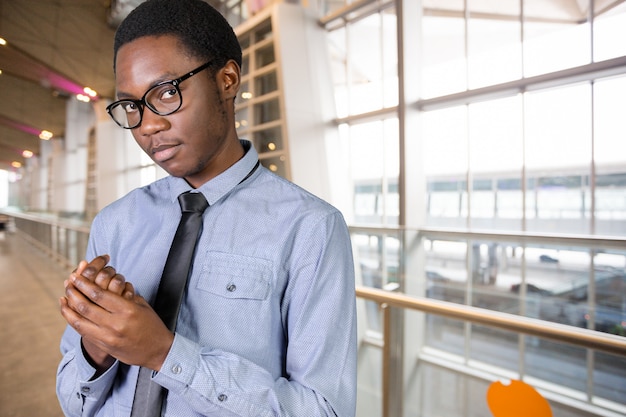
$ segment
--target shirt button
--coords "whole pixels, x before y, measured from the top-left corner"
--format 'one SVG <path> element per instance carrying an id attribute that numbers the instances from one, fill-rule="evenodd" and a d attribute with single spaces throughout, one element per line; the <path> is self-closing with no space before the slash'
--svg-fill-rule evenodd
<path id="1" fill-rule="evenodd" d="M 223 402 L 227 400 L 227 395 L 223 394 L 221 394 L 218 396 L 218 400 L 221 402 Z"/>
<path id="2" fill-rule="evenodd" d="M 82 386 L 81 391 L 86 394 L 90 392 L 90 388 L 88 387 L 83 387 Z"/>
<path id="3" fill-rule="evenodd" d="M 182 371 L 182 367 L 179 365 L 174 365 L 171 369 L 174 374 L 180 374 Z"/>
<path id="4" fill-rule="evenodd" d="M 236 291 L 236 285 L 234 284 L 229 284 L 226 289 L 228 290 L 226 291 L 232 292 Z"/>

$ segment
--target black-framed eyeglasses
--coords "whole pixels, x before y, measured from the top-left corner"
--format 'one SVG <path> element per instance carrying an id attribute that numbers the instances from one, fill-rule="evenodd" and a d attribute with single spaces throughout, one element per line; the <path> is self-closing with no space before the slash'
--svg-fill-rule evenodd
<path id="1" fill-rule="evenodd" d="M 141 125 L 143 115 L 144 107 L 146 107 L 156 114 L 163 116 L 169 115 L 174 113 L 180 109 L 182 105 L 182 96 L 179 85 L 183 81 L 209 67 L 214 61 L 210 61 L 174 80 L 164 81 L 157 84 L 148 89 L 140 100 L 124 99 L 113 102 L 106 109 L 109 114 L 116 123 L 121 127 L 127 129 L 133 129 Z"/>

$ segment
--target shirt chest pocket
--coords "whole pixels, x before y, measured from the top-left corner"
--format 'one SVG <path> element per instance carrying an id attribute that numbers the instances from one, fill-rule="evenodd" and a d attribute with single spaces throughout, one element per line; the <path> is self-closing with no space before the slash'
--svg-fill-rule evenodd
<path id="1" fill-rule="evenodd" d="M 271 261 L 264 259 L 217 252 L 209 252 L 205 258 L 197 281 L 196 288 L 224 298 L 237 299 L 264 300 L 268 297 L 270 291 L 272 274 Z"/>

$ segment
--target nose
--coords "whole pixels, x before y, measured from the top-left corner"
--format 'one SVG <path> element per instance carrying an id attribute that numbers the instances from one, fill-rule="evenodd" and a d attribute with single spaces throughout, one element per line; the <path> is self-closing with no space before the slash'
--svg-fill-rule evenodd
<path id="1" fill-rule="evenodd" d="M 145 106 L 144 109 L 141 124 L 137 129 L 139 129 L 142 135 L 152 135 L 161 131 L 169 129 L 170 124 L 166 116 L 162 116 L 155 113 Z"/>

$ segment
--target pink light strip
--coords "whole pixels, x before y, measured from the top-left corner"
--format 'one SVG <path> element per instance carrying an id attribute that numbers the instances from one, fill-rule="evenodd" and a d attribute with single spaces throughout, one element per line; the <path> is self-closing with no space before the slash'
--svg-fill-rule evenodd
<path id="1" fill-rule="evenodd" d="M 19 130 L 25 133 L 33 135 L 38 137 L 41 131 L 39 129 L 13 120 L 0 115 L 0 124 L 1 124 L 7 127 Z"/>

